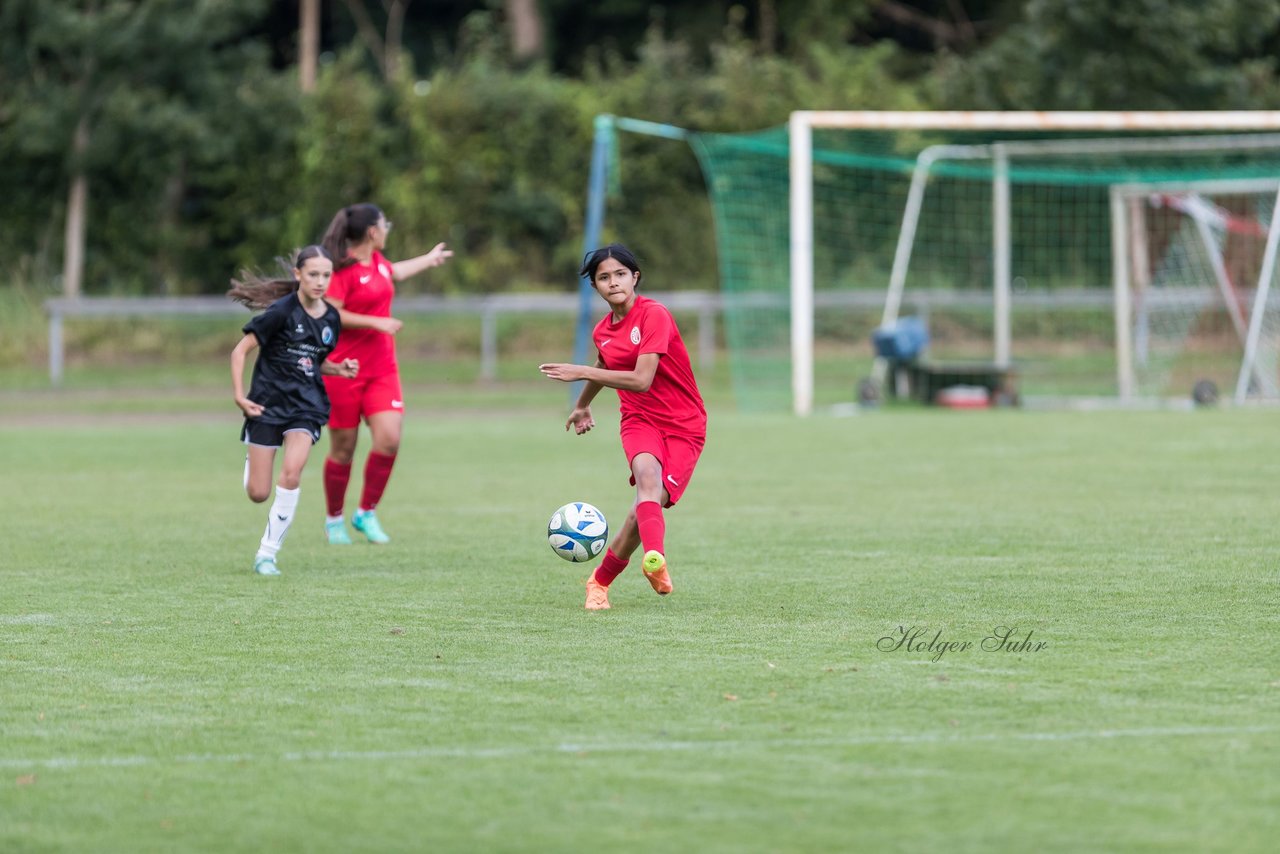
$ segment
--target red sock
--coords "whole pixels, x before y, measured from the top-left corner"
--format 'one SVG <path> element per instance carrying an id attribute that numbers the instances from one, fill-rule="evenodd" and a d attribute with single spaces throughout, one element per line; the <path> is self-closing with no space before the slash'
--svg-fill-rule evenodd
<path id="1" fill-rule="evenodd" d="M 386 455 L 371 451 L 368 456 L 364 472 L 364 481 L 359 508 L 366 511 L 374 510 L 384 491 L 392 470 L 396 457 L 392 455 Z"/>
<path id="2" fill-rule="evenodd" d="M 635 514 L 643 547 L 646 551 L 655 550 L 664 554 L 665 521 L 662 508 L 656 501 L 645 501 L 637 504 L 635 508 Z"/>
<path id="3" fill-rule="evenodd" d="M 341 464 L 326 456 L 323 475 L 328 516 L 342 516 L 345 500 L 345 496 L 351 473 L 351 463 Z"/>
<path id="4" fill-rule="evenodd" d="M 611 549 L 607 549 L 604 557 L 600 565 L 596 570 L 594 576 L 596 582 L 607 587 L 626 569 L 628 561 L 621 558 L 614 554 Z"/>

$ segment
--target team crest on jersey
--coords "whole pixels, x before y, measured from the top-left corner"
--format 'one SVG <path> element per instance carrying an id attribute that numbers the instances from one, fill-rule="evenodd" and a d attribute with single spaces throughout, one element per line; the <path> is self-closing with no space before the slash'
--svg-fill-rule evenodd
<path id="1" fill-rule="evenodd" d="M 308 356 L 303 356 L 298 359 L 298 366 L 305 376 L 310 377 L 314 377 L 314 364 L 312 359 Z"/>
<path id="2" fill-rule="evenodd" d="M 325 326 L 322 331 L 321 338 L 323 344 L 328 345 L 333 342 L 333 333 L 331 327 Z"/>
<path id="3" fill-rule="evenodd" d="M 638 345 L 641 340 L 641 334 L 638 326 L 632 328 L 630 335 L 631 343 Z"/>

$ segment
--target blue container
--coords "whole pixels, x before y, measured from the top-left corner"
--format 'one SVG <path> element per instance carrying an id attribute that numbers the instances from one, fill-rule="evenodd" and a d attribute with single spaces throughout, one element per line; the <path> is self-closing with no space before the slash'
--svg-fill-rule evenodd
<path id="1" fill-rule="evenodd" d="M 894 323 L 879 327 L 872 333 L 872 341 L 877 356 L 888 359 L 900 361 L 907 361 L 917 358 L 927 346 L 929 342 L 929 336 L 926 324 L 922 318 L 914 317 L 904 317 Z"/>

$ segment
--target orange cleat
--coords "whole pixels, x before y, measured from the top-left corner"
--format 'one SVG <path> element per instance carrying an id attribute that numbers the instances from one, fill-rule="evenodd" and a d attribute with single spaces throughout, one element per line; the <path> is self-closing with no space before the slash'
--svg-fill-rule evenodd
<path id="1" fill-rule="evenodd" d="M 667 571 L 665 558 L 663 554 L 655 550 L 651 550 L 645 553 L 642 564 L 642 569 L 645 576 L 649 581 L 655 592 L 659 595 L 667 595 L 673 591 L 673 585 Z"/>
<path id="2" fill-rule="evenodd" d="M 604 610 L 611 608 L 608 598 L 608 588 L 596 581 L 593 571 L 586 584 L 586 595 L 585 610 Z"/>

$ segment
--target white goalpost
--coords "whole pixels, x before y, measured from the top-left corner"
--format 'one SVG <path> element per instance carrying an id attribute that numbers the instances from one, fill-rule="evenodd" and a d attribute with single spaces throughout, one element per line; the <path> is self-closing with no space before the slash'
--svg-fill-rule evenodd
<path id="1" fill-rule="evenodd" d="M 985 220 L 989 227 L 986 250 L 975 252 L 972 241 L 954 263 L 984 270 L 990 291 L 990 351 L 993 365 L 1008 367 L 1015 355 L 1010 319 L 1014 297 L 1014 250 L 1029 253 L 1026 232 L 1036 227 L 1061 244 L 1041 253 L 1059 267 L 1075 266 L 1082 304 L 1095 305 L 1103 285 L 1111 285 L 1110 311 L 1114 319 L 1115 391 L 1122 400 L 1135 395 L 1135 345 L 1150 346 L 1151 319 L 1179 305 L 1185 333 L 1208 298 L 1202 290 L 1182 303 L 1171 296 L 1178 288 L 1156 291 L 1178 271 L 1168 265 L 1187 256 L 1208 264 L 1203 275 L 1214 287 L 1218 306 L 1226 308 L 1240 352 L 1235 395 L 1241 400 L 1251 389 L 1280 394 L 1257 361 L 1279 348 L 1280 324 L 1267 321 L 1271 282 L 1280 249 L 1280 217 L 1273 216 L 1280 173 L 1215 185 L 1202 176 L 1224 158 L 1247 158 L 1250 152 L 1280 153 L 1280 135 L 1259 133 L 1280 130 L 1280 111 L 1228 112 L 798 112 L 790 115 L 789 136 L 791 409 L 800 416 L 812 413 L 814 402 L 815 160 L 815 132 L 891 132 L 906 140 L 894 155 L 914 158 L 905 195 L 885 194 L 903 206 L 885 294 L 882 324 L 896 320 L 904 298 L 931 186 L 943 173 L 986 184 L 985 213 L 953 216 L 951 227 L 972 232 Z M 1064 236 L 1053 234 L 1054 196 L 1041 185 L 1051 185 L 1059 163 L 1092 161 L 1114 163 L 1110 178 L 1071 173 L 1068 182 L 1096 185 L 1095 200 L 1078 203 L 1098 225 L 1109 217 L 1110 282 L 1098 281 L 1098 259 L 1068 245 L 1082 215 L 1063 207 Z M 1235 244 L 1239 227 L 1266 250 L 1259 266 L 1243 282 L 1234 258 L 1224 247 Z M 1177 168 L 1162 166 L 1163 181 L 1154 181 L 1116 158 L 1187 158 L 1187 180 L 1179 181 Z M 1166 205 L 1152 220 L 1180 230 L 1174 235 L 1150 235 L 1139 228 L 1143 205 Z M 1156 279 L 1143 282 L 1141 272 L 1156 249 L 1165 254 L 1156 259 Z M 984 136 L 980 144 L 938 142 L 956 136 Z M 1258 216 L 1231 213 L 1231 205 L 1257 208 Z M 1025 183 L 1042 198 L 1017 197 Z M 946 265 L 935 261 L 929 272 L 936 280 Z M 967 165 L 980 166 L 982 177 L 964 171 Z M 1064 134 L 1090 134 L 1095 138 L 1064 138 Z"/>

